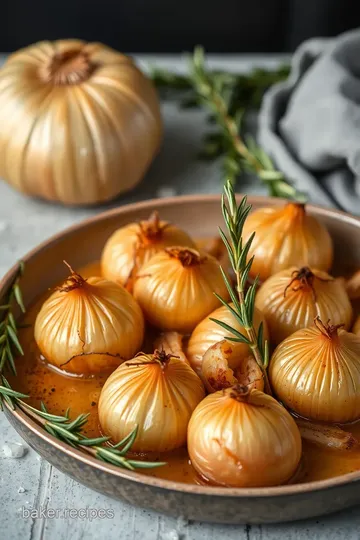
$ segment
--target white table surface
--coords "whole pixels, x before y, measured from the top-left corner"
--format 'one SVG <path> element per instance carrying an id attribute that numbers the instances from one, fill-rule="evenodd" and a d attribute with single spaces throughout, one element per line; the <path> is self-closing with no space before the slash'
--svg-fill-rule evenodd
<path id="1" fill-rule="evenodd" d="M 203 540 L 208 539 L 237 540 L 324 539 L 360 539 L 360 517 L 359 508 L 354 508 L 332 516 L 289 524 L 262 526 L 226 526 L 198 523 L 178 523 L 176 519 L 139 509 L 96 493 L 65 476 L 39 457 L 32 449 L 28 448 L 27 454 L 22 459 L 0 459 L 0 540 L 68 540 L 126 539 L 133 540 Z M 178 112 L 174 104 L 164 104 L 165 136 L 163 148 L 144 181 L 133 193 L 96 209 L 70 209 L 27 198 L 15 192 L 4 183 L 0 182 L 0 276 L 4 273 L 13 263 L 44 239 L 70 225 L 105 209 L 137 200 L 155 197 L 159 188 L 173 186 L 178 194 L 197 192 L 206 193 L 221 191 L 219 164 L 199 163 L 196 158 L 202 134 L 206 128 L 203 114 L 195 110 Z M 77 508 L 103 508 L 113 511 L 113 518 L 88 520 L 67 518 L 49 519 L 23 518 L 23 508 L 31 509 L 44 507 L 56 509 Z M 245 56 L 211 56 L 213 66 L 223 65 L 228 69 L 245 70 L 254 65 L 274 66 L 278 61 L 277 57 Z M 5 441 L 22 441 L 4 417 L 0 413 L 0 448 Z M 168 67 L 183 67 L 184 63 L 177 57 L 156 57 L 141 57 L 140 59 Z M 248 180 L 240 189 L 249 193 L 265 193 L 264 189 L 255 180 Z M 18 492 L 19 488 L 25 488 L 24 492 Z"/>

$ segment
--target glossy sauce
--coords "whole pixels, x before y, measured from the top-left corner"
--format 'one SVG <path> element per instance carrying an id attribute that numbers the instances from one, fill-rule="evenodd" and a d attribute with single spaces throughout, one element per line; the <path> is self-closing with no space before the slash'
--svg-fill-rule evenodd
<path id="1" fill-rule="evenodd" d="M 42 400 L 52 414 L 63 414 L 70 406 L 72 419 L 81 413 L 89 412 L 90 416 L 83 432 L 90 437 L 98 436 L 100 432 L 98 420 L 97 405 L 101 389 L 109 373 L 93 378 L 83 378 L 75 376 L 67 376 L 57 370 L 51 368 L 42 360 L 33 337 L 34 325 L 37 314 L 43 302 L 52 292 L 48 292 L 30 307 L 24 318 L 23 322 L 29 326 L 19 330 L 19 337 L 26 355 L 16 360 L 18 374 L 16 379 L 10 376 L 8 378 L 14 389 L 26 393 L 32 397 L 27 401 L 38 408 Z M 360 470 L 360 448 L 346 451 L 338 451 L 326 449 L 303 440 L 303 458 L 299 472 L 296 476 L 296 482 L 303 482 L 319 480 L 337 476 L 354 471 Z M 192 467 L 186 449 L 184 448 L 168 453 L 148 456 L 152 461 L 156 460 L 167 461 L 167 466 L 141 472 L 145 474 L 175 481 L 193 484 L 205 484 Z M 80 270 L 84 278 L 100 274 L 99 264 L 94 263 Z M 342 427 L 360 440 L 360 421 L 354 424 Z M 148 347 L 151 347 L 151 340 L 148 336 Z"/>

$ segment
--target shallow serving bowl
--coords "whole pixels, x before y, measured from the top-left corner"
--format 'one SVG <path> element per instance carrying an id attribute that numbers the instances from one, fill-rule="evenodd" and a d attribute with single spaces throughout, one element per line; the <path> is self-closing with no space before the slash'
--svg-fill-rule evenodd
<path id="1" fill-rule="evenodd" d="M 279 487 L 242 489 L 189 485 L 146 476 L 103 463 L 59 441 L 46 432 L 22 411 L 4 409 L 9 421 L 25 440 L 42 456 L 58 469 L 91 488 L 115 498 L 123 499 L 132 504 L 173 515 L 181 515 L 188 519 L 228 523 L 261 523 L 287 521 L 317 516 L 360 503 L 360 471 L 327 480 Z M 22 288 L 26 306 L 49 287 L 65 277 L 62 261 L 66 260 L 74 267 L 80 267 L 99 258 L 103 245 L 110 234 L 117 228 L 129 222 L 145 218 L 155 209 L 159 210 L 163 219 L 172 221 L 196 237 L 212 236 L 217 234 L 217 226 L 222 223 L 219 196 L 200 196 L 180 197 L 149 201 L 130 205 L 106 212 L 83 222 L 53 237 L 25 256 L 26 270 L 22 279 Z M 338 270 L 344 271 L 350 267 L 360 267 L 360 219 L 332 210 L 309 206 L 308 211 L 319 217 L 327 225 L 335 244 L 335 258 L 341 266 Z M 254 208 L 271 205 L 278 206 L 283 204 L 282 200 L 259 197 L 248 197 Z M 0 283 L 0 298 L 4 295 L 11 284 L 16 268 L 9 271 Z"/>

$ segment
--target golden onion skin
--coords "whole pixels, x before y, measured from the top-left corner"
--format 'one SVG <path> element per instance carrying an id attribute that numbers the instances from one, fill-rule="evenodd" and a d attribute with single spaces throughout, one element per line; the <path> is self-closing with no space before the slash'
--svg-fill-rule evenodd
<path id="1" fill-rule="evenodd" d="M 307 214 L 304 205 L 289 202 L 286 206 L 279 208 L 260 208 L 249 215 L 245 222 L 243 236 L 245 243 L 255 230 L 255 236 L 248 254 L 248 260 L 255 255 L 249 275 L 254 278 L 259 274 L 261 282 L 272 275 L 291 266 L 308 266 L 328 271 L 332 265 L 333 257 L 333 244 L 329 233 L 324 225 L 315 217 Z"/>
<path id="2" fill-rule="evenodd" d="M 175 247 L 166 249 L 152 257 L 142 268 L 139 276 L 134 285 L 134 295 L 141 307 L 147 320 L 154 326 L 164 330 L 173 330 L 183 333 L 190 333 L 200 321 L 221 304 L 214 294 L 216 293 L 227 300 L 229 296 L 217 260 L 213 257 L 192 249 Z M 188 264 L 180 260 L 180 256 L 188 260 L 193 261 Z"/>
<path id="3" fill-rule="evenodd" d="M 320 329 L 315 327 L 300 330 L 285 339 L 276 349 L 270 361 L 269 376 L 274 393 L 287 407 L 303 417 L 311 420 L 332 423 L 344 423 L 356 420 L 360 417 L 360 337 L 340 329 L 330 337 Z"/>
<path id="4" fill-rule="evenodd" d="M 244 329 L 230 312 L 226 306 L 222 306 L 211 313 L 196 326 L 191 335 L 187 348 L 187 357 L 194 370 L 201 375 L 201 367 L 203 356 L 210 347 L 226 338 L 230 336 L 230 333 L 218 324 L 211 320 L 211 318 L 219 320 L 229 325 L 241 333 L 245 333 Z M 249 355 L 249 349 L 248 345 L 241 343 L 231 342 L 231 347 L 236 356 L 240 361 Z M 269 339 L 268 327 L 264 317 L 259 309 L 254 308 L 254 324 L 257 331 L 262 321 L 263 324 L 264 338 Z M 237 367 L 236 365 L 230 365 L 231 369 Z"/>
<path id="5" fill-rule="evenodd" d="M 108 200 L 133 188 L 142 178 L 159 148 L 162 136 L 162 124 L 159 101 L 153 84 L 136 66 L 132 59 L 100 43 L 89 43 L 79 40 L 68 39 L 53 42 L 43 41 L 22 49 L 9 56 L 0 72 L 0 176 L 23 193 L 70 205 L 92 204 Z"/>
<path id="6" fill-rule="evenodd" d="M 230 396 L 234 389 L 229 388 L 209 395 L 196 407 L 188 426 L 188 451 L 192 464 L 198 473 L 214 484 L 235 487 L 260 487 L 280 485 L 289 480 L 295 472 L 301 459 L 301 436 L 293 418 L 274 398 L 258 390 L 251 390 L 247 401 L 239 401 Z"/>
<path id="7" fill-rule="evenodd" d="M 146 234 L 146 229 L 144 224 L 149 222 L 132 223 L 117 230 L 112 234 L 106 243 L 102 253 L 101 262 L 101 268 L 103 276 L 112 281 L 125 285 L 133 272 L 141 269 L 142 265 L 149 261 L 151 257 L 163 249 L 174 245 L 192 247 L 196 246 L 188 234 L 177 227 L 165 221 L 159 221 L 157 225 L 157 231 L 153 234 Z"/>
<path id="8" fill-rule="evenodd" d="M 312 326 L 314 322 L 315 317 L 319 316 L 324 321 L 331 320 L 332 324 L 344 324 L 345 329 L 349 329 L 351 325 L 353 314 L 351 305 L 343 281 L 332 277 L 325 272 L 315 269 L 310 269 L 314 276 L 308 284 L 296 280 L 291 284 L 294 275 L 299 269 L 295 267 L 291 267 L 272 276 L 263 283 L 256 296 L 255 305 L 265 316 L 269 329 L 272 342 L 276 345 L 299 329 Z"/>
<path id="9" fill-rule="evenodd" d="M 155 355 L 140 355 L 129 362 L 123 364 L 110 375 L 102 389 L 99 401 L 99 420 L 103 433 L 111 437 L 113 442 L 117 442 L 123 439 L 137 424 L 138 433 L 132 448 L 135 452 L 165 452 L 184 446 L 186 442 L 187 426 L 191 415 L 196 406 L 205 396 L 204 388 L 199 378 L 186 362 L 173 356 L 163 367 L 160 362 L 149 363 L 149 359 L 153 359 Z"/>
<path id="10" fill-rule="evenodd" d="M 67 292 L 58 289 L 44 302 L 36 319 L 35 326 L 35 340 L 41 352 L 48 363 L 72 373 L 81 374 L 92 374 L 116 367 L 125 359 L 131 358 L 139 349 L 142 343 L 144 335 L 144 319 L 140 308 L 134 298 L 122 287 L 103 278 L 97 277 L 91 277 L 81 285 Z"/>
<path id="11" fill-rule="evenodd" d="M 357 316 L 357 317 L 354 323 L 352 328 L 352 332 L 355 334 L 360 335 L 360 316 Z"/>

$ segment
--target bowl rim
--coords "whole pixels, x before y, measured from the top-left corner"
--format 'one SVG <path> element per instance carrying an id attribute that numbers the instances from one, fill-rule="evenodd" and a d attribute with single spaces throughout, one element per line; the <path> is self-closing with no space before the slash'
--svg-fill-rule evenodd
<path id="1" fill-rule="evenodd" d="M 360 481 L 360 470 L 331 478 L 323 480 L 270 487 L 242 488 L 190 484 L 153 477 L 134 471 L 123 469 L 110 464 L 104 463 L 92 456 L 70 446 L 46 432 L 42 426 L 36 422 L 25 412 L 19 408 L 13 410 L 5 403 L 6 414 L 12 416 L 25 427 L 45 442 L 66 454 L 69 458 L 74 459 L 118 478 L 160 489 L 209 496 L 248 498 L 275 497 L 288 496 L 318 491 Z M 92 224 L 117 215 L 126 214 L 133 211 L 151 209 L 156 205 L 160 207 L 175 205 L 183 205 L 189 203 L 214 202 L 220 202 L 221 194 L 196 194 L 146 200 L 125 205 L 105 211 L 74 224 L 50 237 L 28 252 L 22 259 L 25 263 L 35 255 L 46 249 L 66 237 Z M 360 218 L 339 210 L 308 204 L 307 209 L 313 214 L 334 218 L 360 228 Z M 264 206 L 280 206 L 290 201 L 278 198 L 256 195 L 248 195 L 249 204 L 253 203 Z M 11 284 L 19 266 L 15 263 L 0 281 L 0 296 L 4 293 Z M 236 194 L 237 198 L 241 198 L 243 194 Z"/>

